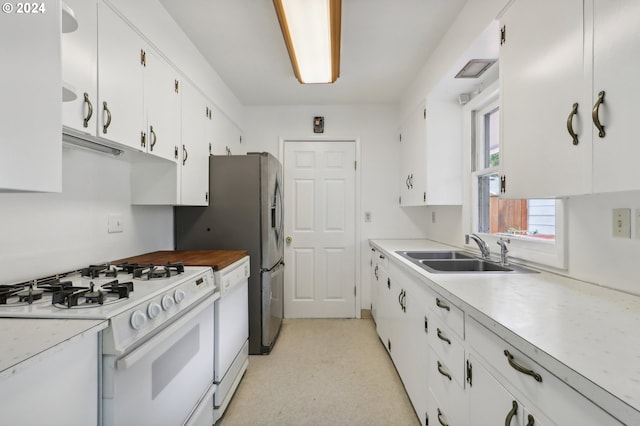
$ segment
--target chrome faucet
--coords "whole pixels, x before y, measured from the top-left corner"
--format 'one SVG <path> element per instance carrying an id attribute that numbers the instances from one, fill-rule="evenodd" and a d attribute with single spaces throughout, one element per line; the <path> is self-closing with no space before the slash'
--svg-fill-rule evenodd
<path id="1" fill-rule="evenodd" d="M 497 242 L 501 249 L 501 257 L 500 264 L 504 266 L 508 265 L 508 258 L 507 254 L 508 252 L 507 243 L 510 243 L 510 239 L 506 239 L 500 238 Z"/>
<path id="2" fill-rule="evenodd" d="M 481 252 L 483 260 L 484 259 L 489 260 L 490 258 L 490 251 L 488 246 L 485 241 L 480 238 L 477 234 L 473 233 L 471 234 L 466 234 L 465 237 L 465 243 L 468 244 L 470 239 L 474 240 L 478 246 Z"/>

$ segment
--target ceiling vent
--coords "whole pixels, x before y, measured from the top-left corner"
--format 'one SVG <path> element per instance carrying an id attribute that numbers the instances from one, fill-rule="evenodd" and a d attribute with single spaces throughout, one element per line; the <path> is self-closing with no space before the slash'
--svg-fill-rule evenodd
<path id="1" fill-rule="evenodd" d="M 498 60 L 494 59 L 472 59 L 464 65 L 464 67 L 456 74 L 455 78 L 478 78 Z"/>

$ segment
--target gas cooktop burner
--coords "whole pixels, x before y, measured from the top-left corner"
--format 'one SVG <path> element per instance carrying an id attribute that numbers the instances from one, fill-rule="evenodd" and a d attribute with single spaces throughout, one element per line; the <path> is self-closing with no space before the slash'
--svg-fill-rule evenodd
<path id="1" fill-rule="evenodd" d="M 150 280 L 152 279 L 165 278 L 184 273 L 184 266 L 182 262 L 176 263 L 168 263 L 164 265 L 126 263 L 117 265 L 117 267 L 128 273 L 132 274 L 133 278 L 138 278 Z"/>
<path id="2" fill-rule="evenodd" d="M 102 275 L 104 277 L 110 277 L 114 278 L 118 276 L 118 270 L 115 266 L 108 264 L 103 264 L 99 265 L 91 265 L 80 270 L 82 277 L 88 277 L 94 279 L 98 278 Z"/>
<path id="3" fill-rule="evenodd" d="M 115 301 L 129 297 L 129 293 L 133 291 L 133 282 L 119 283 L 117 279 L 97 287 L 92 281 L 89 287 L 82 287 L 66 286 L 54 291 L 52 295 L 52 304 L 61 307 L 73 308 L 74 307 L 86 307 L 98 305 L 102 305 L 108 301 Z"/>

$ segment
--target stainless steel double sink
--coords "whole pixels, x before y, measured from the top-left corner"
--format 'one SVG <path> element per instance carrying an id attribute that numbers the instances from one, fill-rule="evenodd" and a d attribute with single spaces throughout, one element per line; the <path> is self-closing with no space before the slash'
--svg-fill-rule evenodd
<path id="1" fill-rule="evenodd" d="M 498 262 L 478 258 L 468 253 L 460 251 L 397 251 L 397 253 L 430 272 L 435 273 L 536 273 L 538 272 L 518 265 L 502 265 Z"/>

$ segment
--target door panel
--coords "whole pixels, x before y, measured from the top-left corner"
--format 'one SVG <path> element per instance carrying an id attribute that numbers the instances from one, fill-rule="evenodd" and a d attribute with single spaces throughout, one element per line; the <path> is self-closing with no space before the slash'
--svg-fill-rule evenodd
<path id="1" fill-rule="evenodd" d="M 355 317 L 355 169 L 355 143 L 343 141 L 329 142 L 304 142 L 292 141 L 285 143 L 284 159 L 285 207 L 287 211 L 284 236 L 292 238 L 285 246 L 285 317 Z"/>

